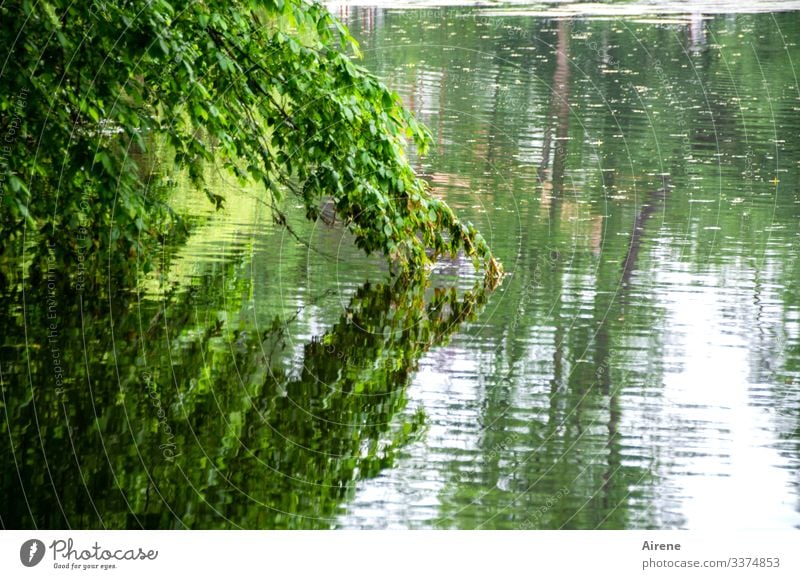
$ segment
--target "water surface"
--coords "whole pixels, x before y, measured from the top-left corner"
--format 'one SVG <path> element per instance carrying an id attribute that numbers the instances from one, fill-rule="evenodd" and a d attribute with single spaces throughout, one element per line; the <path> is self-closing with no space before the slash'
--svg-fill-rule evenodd
<path id="1" fill-rule="evenodd" d="M 115 280 L 109 255 L 87 255 L 88 265 L 106 271 L 105 281 L 79 288 L 55 267 L 25 265 L 23 253 L 3 266 L 1 363 L 4 419 L 1 524 L 11 527 L 494 528 L 797 528 L 800 524 L 800 292 L 800 115 L 800 93 L 795 66 L 800 64 L 800 14 L 783 3 L 772 12 L 748 15 L 704 12 L 566 14 L 564 6 L 539 9 L 452 8 L 409 10 L 376 7 L 338 8 L 366 54 L 363 64 L 389 84 L 433 131 L 432 154 L 412 161 L 438 194 L 483 232 L 511 275 L 491 296 L 473 291 L 476 278 L 466 260 L 440 264 L 429 288 L 394 286 L 380 257 L 363 257 L 340 228 L 306 223 L 289 203 L 295 237 L 275 223 L 257 188 L 243 191 L 215 176 L 229 201 L 219 213 L 179 178 L 171 204 L 190 219 L 189 233 L 151 250 L 158 267 L 132 287 Z"/>

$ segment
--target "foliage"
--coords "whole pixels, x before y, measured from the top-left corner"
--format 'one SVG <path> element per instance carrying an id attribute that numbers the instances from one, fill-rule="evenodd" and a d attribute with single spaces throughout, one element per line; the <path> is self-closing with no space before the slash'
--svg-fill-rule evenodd
<path id="1" fill-rule="evenodd" d="M 479 281 L 473 291 L 431 290 L 425 281 L 400 277 L 389 284 L 363 284 L 345 304 L 336 322 L 306 343 L 293 347 L 305 311 L 260 326 L 235 315 L 247 303 L 254 283 L 251 277 L 235 275 L 241 264 L 234 260 L 218 269 L 209 266 L 195 286 L 158 299 L 133 300 L 133 287 L 124 292 L 118 282 L 96 288 L 89 299 L 71 299 L 68 278 L 55 278 L 52 288 L 35 273 L 26 294 L 29 306 L 25 314 L 13 308 L 20 296 L 0 293 L 0 311 L 5 331 L 0 342 L 0 410 L 9 429 L 0 439 L 2 463 L 0 521 L 12 528 L 329 528 L 359 482 L 394 466 L 397 454 L 422 434 L 427 422 L 423 411 L 409 408 L 407 389 L 422 357 L 477 316 L 488 296 Z M 58 323 L 49 317 L 48 296 L 58 295 Z M 22 356 L 16 346 L 27 337 L 29 345 Z M 230 316 L 217 317 L 222 302 Z M 113 357 L 95 354 L 114 351 Z"/>
<path id="2" fill-rule="evenodd" d="M 439 256 L 463 251 L 479 265 L 482 259 L 492 280 L 502 272 L 481 235 L 470 225 L 460 222 L 444 202 L 431 196 L 406 161 L 404 148 L 409 142 L 424 152 L 430 135 L 403 106 L 398 96 L 347 56 L 358 53 L 357 44 L 345 27 L 320 5 L 301 0 L 174 1 L 84 2 L 11 0 L 0 5 L 0 30 L 3 64 L 0 72 L 3 145 L 2 170 L 5 209 L 0 225 L 6 236 L 19 235 L 26 224 L 57 238 L 59 245 L 73 256 L 81 247 L 138 249 L 142 234 L 158 234 L 172 219 L 163 197 L 151 183 L 154 143 L 165 141 L 174 153 L 175 168 L 186 168 L 194 181 L 218 207 L 225 200 L 205 184 L 202 167 L 212 161 L 245 180 L 259 180 L 277 201 L 289 190 L 302 199 L 309 218 L 315 218 L 322 199 L 332 196 L 339 214 L 366 252 L 385 252 L 405 271 L 420 270 Z"/>

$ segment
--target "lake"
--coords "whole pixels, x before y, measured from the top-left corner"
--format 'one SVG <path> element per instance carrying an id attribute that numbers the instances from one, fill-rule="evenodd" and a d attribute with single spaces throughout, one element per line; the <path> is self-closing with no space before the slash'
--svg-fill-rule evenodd
<path id="1" fill-rule="evenodd" d="M 417 8 L 414 2 L 377 6 L 331 5 L 361 44 L 363 65 L 399 93 L 433 133 L 432 152 L 410 158 L 433 192 L 483 233 L 509 273 L 499 288 L 485 293 L 469 261 L 457 258 L 435 266 L 429 286 L 396 282 L 381 256 L 364 256 L 341 225 L 307 222 L 300 207 L 285 205 L 291 229 L 282 228 L 258 187 L 244 188 L 209 167 L 210 178 L 227 199 L 219 212 L 180 175 L 173 175 L 169 203 L 186 221 L 186 231 L 148 249 L 156 267 L 129 284 L 114 277 L 114 255 L 85 255 L 87 278 L 103 282 L 82 284 L 82 271 L 60 272 L 55 254 L 47 267 L 28 267 L 24 258 L 0 265 L 0 376 L 5 433 L 0 444 L 4 527 L 83 528 L 791 529 L 800 527 L 800 88 L 800 5 L 774 1 L 755 11 L 717 2 L 654 8 L 648 4 L 437 7 Z"/>

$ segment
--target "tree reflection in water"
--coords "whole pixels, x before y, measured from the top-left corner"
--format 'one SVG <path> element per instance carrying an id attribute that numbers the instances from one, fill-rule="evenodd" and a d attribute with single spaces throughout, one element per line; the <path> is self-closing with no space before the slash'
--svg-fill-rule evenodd
<path id="1" fill-rule="evenodd" d="M 220 318 L 201 324 L 196 315 L 198 300 L 220 289 L 212 287 L 180 293 L 163 303 L 134 300 L 135 293 L 114 289 L 110 300 L 110 283 L 78 295 L 67 277 L 56 277 L 48 290 L 47 267 L 32 267 L 26 285 L 24 314 L 20 286 L 10 282 L 0 294 L 4 333 L 0 360 L 3 413 L 11 432 L 2 438 L 2 523 L 4 527 L 83 528 L 328 528 L 358 480 L 375 475 L 393 464 L 396 452 L 422 432 L 425 414 L 407 409 L 406 389 L 423 353 L 444 341 L 483 306 L 487 292 L 480 286 L 459 296 L 454 289 L 432 289 L 427 282 L 365 283 L 356 291 L 334 326 L 302 347 L 302 363 L 290 366 L 277 355 L 291 330 L 290 321 L 277 319 L 268 329 L 232 328 Z M 48 310 L 48 297 L 55 297 L 55 309 Z"/>

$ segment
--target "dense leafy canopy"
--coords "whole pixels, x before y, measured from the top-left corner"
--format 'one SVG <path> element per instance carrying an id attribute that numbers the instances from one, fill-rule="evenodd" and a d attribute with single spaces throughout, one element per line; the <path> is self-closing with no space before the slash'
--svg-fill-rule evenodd
<path id="1" fill-rule="evenodd" d="M 410 143 L 424 152 L 430 135 L 403 106 L 398 96 L 348 57 L 359 51 L 348 31 L 320 5 L 300 0 L 173 1 L 149 0 L 72 2 L 65 0 L 14 0 L 0 4 L 0 78 L 2 213 L 0 224 L 5 236 L 18 236 L 28 225 L 53 238 L 68 256 L 87 246 L 136 249 L 144 237 L 162 232 L 173 219 L 153 177 L 155 162 L 164 163 L 164 150 L 219 207 L 225 200 L 206 185 L 202 168 L 212 161 L 245 180 L 261 181 L 275 201 L 290 192 L 302 198 L 308 218 L 316 218 L 322 199 L 330 198 L 360 247 L 369 252 L 385 252 L 405 271 L 419 271 L 434 258 L 463 250 L 477 265 L 482 261 L 491 280 L 502 273 L 482 236 L 471 226 L 459 221 L 445 202 L 430 196 L 407 162 L 403 147 Z"/>

